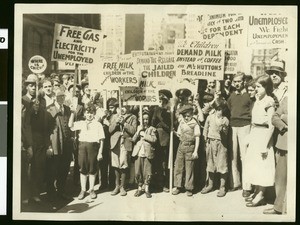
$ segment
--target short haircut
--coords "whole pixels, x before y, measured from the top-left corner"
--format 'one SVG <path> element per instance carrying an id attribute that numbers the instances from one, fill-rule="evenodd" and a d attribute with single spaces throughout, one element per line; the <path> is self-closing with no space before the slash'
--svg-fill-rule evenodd
<path id="1" fill-rule="evenodd" d="M 89 113 L 96 114 L 96 107 L 91 103 L 87 104 L 87 105 L 85 109 L 85 112 Z"/>
<path id="2" fill-rule="evenodd" d="M 48 78 L 44 78 L 46 79 L 43 79 L 42 83 L 42 87 L 45 83 L 50 82 L 52 86 L 53 84 L 53 83 L 52 79 Z"/>
<path id="3" fill-rule="evenodd" d="M 270 96 L 272 94 L 273 90 L 273 83 L 269 75 L 265 74 L 263 75 L 262 75 L 256 78 L 256 82 L 260 84 L 265 88 L 266 92 L 266 94 Z"/>

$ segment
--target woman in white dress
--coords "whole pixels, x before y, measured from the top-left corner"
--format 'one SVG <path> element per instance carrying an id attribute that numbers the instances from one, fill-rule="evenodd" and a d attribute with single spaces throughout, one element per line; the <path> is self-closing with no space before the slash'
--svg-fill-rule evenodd
<path id="1" fill-rule="evenodd" d="M 270 97 L 273 87 L 271 79 L 268 75 L 262 75 L 256 79 L 256 99 L 252 111 L 252 125 L 248 141 L 247 158 L 248 176 L 247 176 L 249 183 L 255 186 L 255 192 L 253 196 L 246 199 L 247 202 L 246 207 L 254 207 L 267 204 L 264 198 L 266 188 L 274 185 L 275 173 L 275 160 L 274 156 L 272 135 L 274 130 L 271 120 L 273 114 L 275 110 L 275 103 L 272 97 Z"/>

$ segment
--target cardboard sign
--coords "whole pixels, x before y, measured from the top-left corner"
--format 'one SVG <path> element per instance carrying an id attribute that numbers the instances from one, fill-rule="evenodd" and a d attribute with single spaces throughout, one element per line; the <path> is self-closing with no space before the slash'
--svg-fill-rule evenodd
<path id="1" fill-rule="evenodd" d="M 168 82 L 172 82 L 172 81 L 176 76 L 176 72 L 174 55 L 172 52 L 166 53 L 168 52 L 158 51 L 132 51 L 132 57 L 135 63 L 135 73 L 142 77 L 142 78 L 146 79 L 150 81 L 160 81 L 164 80 Z"/>
<path id="2" fill-rule="evenodd" d="M 238 56 L 238 51 L 236 50 L 225 50 L 225 65 L 224 74 L 236 74 L 237 72 Z"/>
<path id="3" fill-rule="evenodd" d="M 203 40 L 177 39 L 175 43 L 175 59 L 177 66 L 177 72 L 181 78 L 198 79 L 204 79 L 211 78 L 217 80 L 223 80 L 224 64 L 224 42 L 220 41 L 212 40 L 207 41 Z"/>
<path id="4" fill-rule="evenodd" d="M 261 15 L 253 15 L 249 16 L 248 23 L 248 46 L 254 48 L 280 48 L 284 47 L 288 45 L 289 33 L 289 28 L 288 30 L 289 22 L 289 17 L 286 15 L 268 15 L 265 14 Z"/>
<path id="5" fill-rule="evenodd" d="M 100 43 L 102 38 L 101 31 L 99 30 L 61 24 L 55 24 L 53 44 L 51 58 L 52 61 L 59 61 L 72 62 L 80 64 L 91 64 L 98 60 L 100 56 Z"/>
<path id="6" fill-rule="evenodd" d="M 121 87 L 120 89 L 122 94 L 121 95 L 122 100 L 123 98 L 124 105 L 159 105 L 159 99 L 158 90 L 157 88 L 153 89 L 154 88 L 138 87 Z"/>
<path id="7" fill-rule="evenodd" d="M 139 82 L 137 74 L 135 74 L 134 64 L 130 54 L 126 55 L 113 56 L 101 57 L 99 64 L 94 66 L 89 69 L 89 78 L 91 81 L 92 87 L 99 89 L 99 88 L 109 90 L 119 90 L 119 87 L 126 86 L 138 86 Z"/>
<path id="8" fill-rule="evenodd" d="M 46 70 L 47 66 L 47 62 L 44 57 L 40 56 L 41 55 L 36 55 L 32 57 L 31 57 L 28 63 L 28 66 L 30 70 L 34 73 L 42 73 Z"/>

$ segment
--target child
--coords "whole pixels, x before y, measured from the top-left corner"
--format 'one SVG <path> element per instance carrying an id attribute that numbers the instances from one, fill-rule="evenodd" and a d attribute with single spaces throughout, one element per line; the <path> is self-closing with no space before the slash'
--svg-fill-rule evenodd
<path id="1" fill-rule="evenodd" d="M 136 180 L 138 184 L 138 189 L 133 196 L 138 197 L 143 194 L 143 184 L 145 187 L 145 193 L 147 198 L 151 198 L 152 196 L 149 190 L 149 186 L 152 174 L 152 160 L 154 157 L 154 152 L 155 150 L 154 145 L 157 140 L 157 132 L 155 128 L 149 125 L 149 112 L 143 112 L 143 119 L 142 117 L 143 126 L 138 126 L 136 134 L 133 137 L 133 142 L 135 142 L 138 138 L 139 140 L 134 147 L 132 155 L 133 157 L 137 156 L 137 159 L 135 161 L 135 174 Z"/>
<path id="2" fill-rule="evenodd" d="M 194 160 L 198 158 L 198 151 L 200 140 L 200 126 L 196 120 L 193 116 L 193 105 L 187 104 L 180 108 L 179 113 L 183 116 L 183 120 L 180 121 L 177 132 L 176 133 L 180 140 L 179 146 L 177 152 L 175 163 L 174 174 L 174 188 L 172 192 L 173 196 L 179 194 L 181 186 L 182 188 L 183 173 L 185 170 L 185 186 L 184 184 L 186 190 L 187 196 L 192 196 L 193 194 L 192 192 L 194 188 Z"/>
<path id="3" fill-rule="evenodd" d="M 206 155 L 207 165 L 208 181 L 208 185 L 202 189 L 201 193 L 205 194 L 213 190 L 213 186 L 214 174 L 217 172 L 221 174 L 220 181 L 220 187 L 219 191 L 217 195 L 218 197 L 222 197 L 226 195 L 225 184 L 228 170 L 227 159 L 227 136 L 229 121 L 224 115 L 226 108 L 226 104 L 224 100 L 219 102 L 215 102 L 215 112 L 209 115 L 205 123 L 203 133 L 204 139 L 206 142 Z"/>
<path id="4" fill-rule="evenodd" d="M 96 109 L 94 105 L 88 104 L 84 114 L 86 119 L 84 120 L 74 122 L 74 112 L 75 110 L 73 106 L 71 106 L 72 113 L 69 120 L 69 126 L 72 131 L 80 130 L 79 137 L 79 142 L 78 159 L 80 170 L 80 177 L 81 191 L 77 198 L 80 200 L 84 199 L 86 193 L 86 189 L 87 177 L 89 177 L 89 192 L 91 199 L 95 199 L 97 196 L 94 190 L 95 180 L 96 175 L 98 171 L 97 164 L 97 160 L 102 160 L 103 140 L 105 138 L 103 128 L 100 122 L 95 120 Z"/>

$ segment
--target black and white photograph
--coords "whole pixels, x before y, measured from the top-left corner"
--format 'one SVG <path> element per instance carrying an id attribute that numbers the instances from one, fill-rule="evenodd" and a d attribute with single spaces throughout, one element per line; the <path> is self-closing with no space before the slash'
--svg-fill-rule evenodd
<path id="1" fill-rule="evenodd" d="M 225 221 L 292 222 L 296 220 L 296 148 L 297 56 L 297 6 L 187 5 L 60 4 L 17 4 L 15 6 L 14 24 L 13 143 L 13 185 L 12 220 L 102 221 Z"/>

